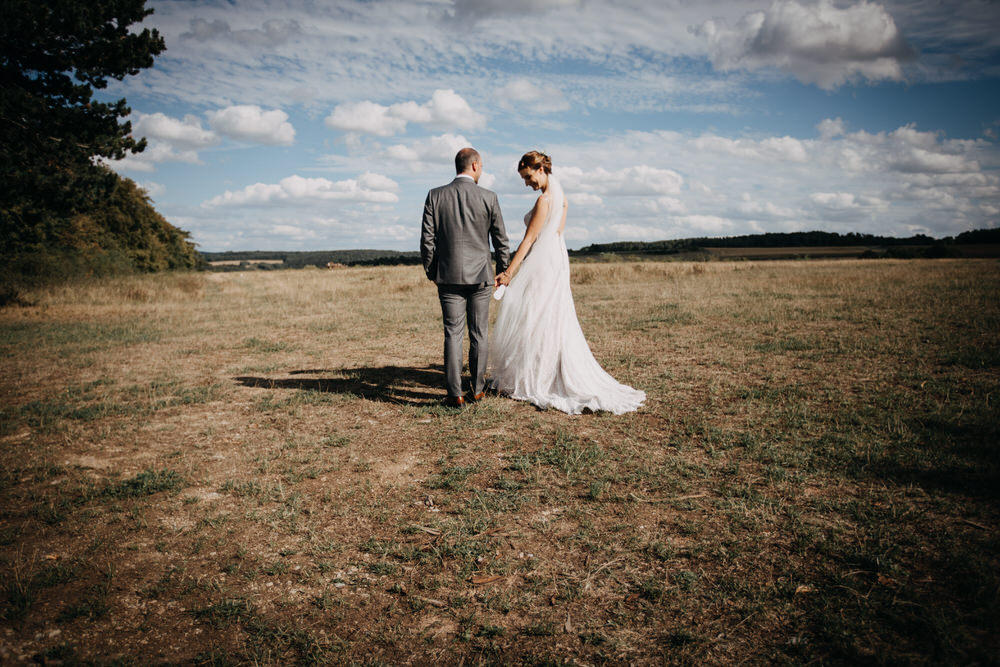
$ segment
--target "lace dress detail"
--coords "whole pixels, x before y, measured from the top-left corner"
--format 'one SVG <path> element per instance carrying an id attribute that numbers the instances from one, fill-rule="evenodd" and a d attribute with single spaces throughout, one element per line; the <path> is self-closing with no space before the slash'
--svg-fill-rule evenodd
<path id="1" fill-rule="evenodd" d="M 549 212 L 541 231 L 508 287 L 500 306 L 490 347 L 491 384 L 499 393 L 530 402 L 543 409 L 554 408 L 570 414 L 579 414 L 585 410 L 610 412 L 620 414 L 635 410 L 645 401 L 646 393 L 618 382 L 601 367 L 592 354 L 578 321 L 570 287 L 569 262 L 565 241 L 558 229 L 563 211 L 564 194 L 557 180 L 550 175 L 546 196 L 549 200 Z"/>

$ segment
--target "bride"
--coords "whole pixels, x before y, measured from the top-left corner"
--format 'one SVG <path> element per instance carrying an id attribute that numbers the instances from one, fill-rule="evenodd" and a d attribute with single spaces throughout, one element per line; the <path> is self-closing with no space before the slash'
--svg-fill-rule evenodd
<path id="1" fill-rule="evenodd" d="M 507 285 L 495 325 L 490 354 L 493 388 L 498 392 L 516 399 L 529 401 L 542 409 L 553 408 L 572 414 L 589 411 L 606 411 L 619 414 L 635 410 L 646 400 L 644 392 L 619 383 L 601 368 L 593 356 L 577 319 L 570 287 L 568 255 L 563 235 L 568 205 L 559 182 L 553 177 L 550 157 L 532 150 L 521 158 L 517 170 L 527 186 L 542 193 L 525 217 L 527 228 L 524 238 L 507 269 L 496 277 L 495 286 Z"/>

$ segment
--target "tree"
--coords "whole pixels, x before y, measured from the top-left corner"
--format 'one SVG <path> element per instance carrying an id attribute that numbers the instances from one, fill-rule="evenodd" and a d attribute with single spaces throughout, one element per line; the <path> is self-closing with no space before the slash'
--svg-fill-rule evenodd
<path id="1" fill-rule="evenodd" d="M 131 137 L 131 123 L 118 121 L 131 113 L 124 98 L 110 104 L 93 100 L 93 90 L 106 88 L 109 79 L 121 80 L 153 65 L 153 58 L 166 48 L 157 30 L 132 31 L 130 27 L 152 13 L 143 0 L 0 0 L 0 143 L 0 256 L 43 250 L 65 235 L 72 216 L 85 211 L 117 187 L 119 179 L 114 173 L 94 163 L 96 158 L 119 159 L 145 149 L 145 140 Z"/>

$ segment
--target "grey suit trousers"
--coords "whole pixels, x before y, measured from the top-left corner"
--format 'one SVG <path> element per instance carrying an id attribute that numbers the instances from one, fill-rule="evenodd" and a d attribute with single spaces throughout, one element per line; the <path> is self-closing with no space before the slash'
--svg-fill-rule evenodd
<path id="1" fill-rule="evenodd" d="M 476 285 L 438 285 L 438 294 L 442 309 L 444 328 L 444 355 L 447 395 L 454 397 L 462 396 L 462 384 L 461 380 L 464 331 L 468 322 L 470 342 L 469 355 L 469 367 L 471 378 L 471 392 L 474 396 L 484 390 L 488 356 L 488 322 L 492 285 L 487 283 Z"/>

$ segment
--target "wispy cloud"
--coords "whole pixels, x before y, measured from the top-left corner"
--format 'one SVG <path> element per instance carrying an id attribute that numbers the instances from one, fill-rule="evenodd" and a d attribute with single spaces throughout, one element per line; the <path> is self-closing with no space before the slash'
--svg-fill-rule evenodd
<path id="1" fill-rule="evenodd" d="M 996 224 L 1000 201 L 1000 153 L 995 142 L 1000 115 L 964 108 L 959 113 L 983 118 L 981 126 L 955 140 L 912 106 L 913 91 L 926 83 L 1000 76 L 1000 4 L 954 0 L 678 0 L 666 3 L 643 0 L 344 0 L 314 4 L 296 0 L 158 0 L 147 25 L 160 29 L 169 47 L 152 68 L 111 87 L 135 107 L 134 135 L 149 137 L 148 150 L 113 165 L 124 173 L 158 172 L 159 206 L 207 247 L 263 246 L 275 234 L 283 247 L 413 242 L 413 229 L 426 189 L 450 179 L 454 152 L 465 144 L 478 147 L 485 157 L 484 185 L 498 191 L 507 217 L 515 221 L 534 199 L 513 170 L 520 153 L 536 146 L 553 155 L 572 204 L 566 238 L 580 242 L 806 229 L 943 234 Z M 867 106 L 852 103 L 869 91 Z M 870 112 L 877 91 L 878 113 Z"/>
<path id="2" fill-rule="evenodd" d="M 495 96 L 498 101 L 506 110 L 528 110 L 532 113 L 539 113 L 544 114 L 566 110 L 571 107 L 560 89 L 554 85 L 545 83 L 539 84 L 524 78 L 518 78 L 510 81 L 497 90 Z"/>
<path id="3" fill-rule="evenodd" d="M 1000 50 L 999 9 L 992 3 L 941 2 L 928 0 L 843 3 L 805 0 L 747 3 L 741 0 L 681 0 L 677 2 L 538 0 L 499 3 L 480 0 L 387 0 L 377 3 L 347 0 L 327 4 L 243 2 L 237 13 L 223 0 L 208 0 L 195 4 L 163 0 L 147 22 L 162 31 L 169 46 L 154 70 L 143 74 L 135 88 L 168 98 L 216 104 L 272 104 L 275 99 L 351 104 L 368 99 L 417 99 L 429 89 L 452 88 L 460 94 L 487 97 L 496 91 L 498 78 L 511 101 L 552 89 L 552 81 L 525 79 L 523 70 L 530 65 L 546 79 L 552 66 L 567 74 L 559 87 L 566 100 L 599 100 L 615 109 L 616 95 L 590 95 L 574 86 L 574 72 L 560 66 L 572 61 L 642 82 L 634 73 L 645 72 L 658 103 L 668 109 L 677 102 L 672 84 L 690 78 L 691 60 L 708 59 L 717 71 L 698 71 L 696 79 L 705 94 L 686 101 L 687 108 L 718 108 L 720 101 L 712 92 L 715 81 L 726 81 L 725 71 L 774 70 L 829 89 L 850 81 L 913 80 L 923 75 L 946 76 L 941 65 L 927 71 L 927 64 L 944 55 L 965 66 L 954 74 L 964 78 Z M 474 39 L 459 39 L 464 29 L 446 17 L 475 25 Z M 616 77 L 590 78 L 591 87 L 601 80 L 614 90 Z M 634 101 L 626 97 L 619 102 L 624 109 Z"/>
<path id="4" fill-rule="evenodd" d="M 399 200 L 395 192 L 399 186 L 395 181 L 379 174 L 365 173 L 355 179 L 349 179 L 335 182 L 324 178 L 306 178 L 296 175 L 289 176 L 274 184 L 257 183 L 236 191 L 228 191 L 205 202 L 204 207 L 237 206 L 262 206 L 279 204 L 286 205 L 310 204 L 318 202 L 340 201 L 393 203 Z"/>
<path id="5" fill-rule="evenodd" d="M 210 21 L 199 18 L 195 18 L 190 20 L 190 29 L 180 35 L 180 41 L 193 40 L 201 43 L 212 41 L 238 44 L 244 46 L 257 48 L 262 47 L 273 47 L 285 44 L 295 36 L 301 34 L 301 29 L 297 21 L 287 21 L 276 19 L 265 20 L 260 28 L 246 29 L 233 31 L 227 21 L 217 19 Z"/>

